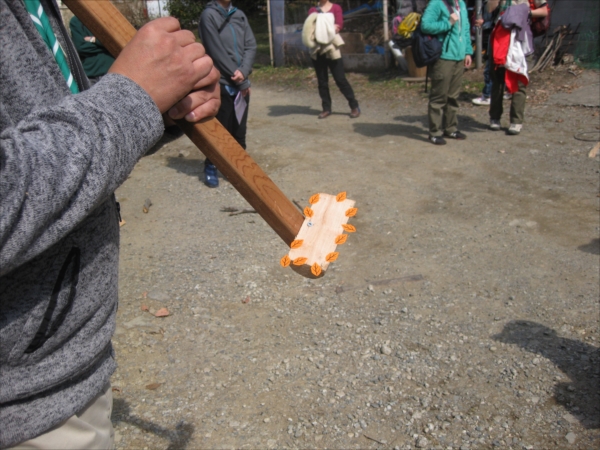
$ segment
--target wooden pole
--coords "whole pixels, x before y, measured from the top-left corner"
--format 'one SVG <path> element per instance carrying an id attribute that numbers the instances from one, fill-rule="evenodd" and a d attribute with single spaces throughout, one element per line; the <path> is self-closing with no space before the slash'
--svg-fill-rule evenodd
<path id="1" fill-rule="evenodd" d="M 270 63 L 273 68 L 274 65 L 273 42 L 272 32 L 271 17 L 271 7 L 270 9 L 271 0 L 267 0 L 267 5 L 268 27 L 269 38 L 270 54 Z"/>
<path id="2" fill-rule="evenodd" d="M 230 182 L 281 238 L 289 245 L 298 233 L 304 220 L 303 216 L 293 203 L 288 199 L 219 122 L 214 117 L 195 124 L 181 120 L 175 121 L 194 143 L 217 167 Z M 84 23 L 112 54 L 116 57 L 135 34 L 135 29 L 110 1 L 91 0 L 63 0 L 64 4 Z"/>

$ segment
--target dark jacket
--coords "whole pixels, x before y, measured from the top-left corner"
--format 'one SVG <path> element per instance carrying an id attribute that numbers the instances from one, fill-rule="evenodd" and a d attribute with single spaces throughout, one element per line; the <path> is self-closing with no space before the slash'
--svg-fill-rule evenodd
<path id="1" fill-rule="evenodd" d="M 70 63 L 72 73 L 82 92 L 72 96 L 51 52 L 35 27 L 21 0 L 0 0 L 0 355 L 0 448 L 14 445 L 37 436 L 70 417 L 97 396 L 109 380 L 116 366 L 110 341 L 116 325 L 119 229 L 117 207 L 113 192 L 127 177 L 140 157 L 160 138 L 164 129 L 162 117 L 151 97 L 133 81 L 121 75 L 109 74 L 87 91 L 88 83 L 54 1 L 45 0 L 41 2 Z"/>
<path id="2" fill-rule="evenodd" d="M 105 75 L 115 60 L 115 59 L 103 45 L 97 40 L 94 42 L 85 41 L 84 37 L 93 36 L 90 30 L 84 26 L 82 22 L 74 15 L 69 24 L 70 25 L 71 37 L 83 65 L 83 69 L 88 77 L 97 77 Z"/>
<path id="3" fill-rule="evenodd" d="M 250 87 L 248 76 L 251 72 L 257 48 L 255 39 L 247 18 L 243 12 L 233 7 L 228 12 L 216 2 L 212 0 L 201 14 L 199 26 L 199 35 L 208 55 L 213 59 L 214 64 L 221 74 L 220 83 L 243 89 Z M 245 79 L 241 84 L 237 85 L 230 79 L 236 70 L 240 70 Z"/>

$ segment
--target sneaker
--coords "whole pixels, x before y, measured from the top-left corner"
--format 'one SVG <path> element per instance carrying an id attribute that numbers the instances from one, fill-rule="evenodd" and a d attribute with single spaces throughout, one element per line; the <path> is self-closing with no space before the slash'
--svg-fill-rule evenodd
<path id="1" fill-rule="evenodd" d="M 497 120 L 491 119 L 490 122 L 489 128 L 494 131 L 498 131 L 501 129 L 501 125 L 499 120 Z"/>
<path id="2" fill-rule="evenodd" d="M 504 100 L 511 100 L 512 98 L 512 94 L 511 94 L 507 92 L 503 95 Z"/>
<path id="3" fill-rule="evenodd" d="M 428 140 L 434 144 L 435 145 L 446 145 L 446 143 L 445 139 L 441 136 L 429 136 Z"/>
<path id="4" fill-rule="evenodd" d="M 450 133 L 445 134 L 445 136 L 452 139 L 460 140 L 464 140 L 468 137 L 466 135 L 461 132 L 457 130 L 456 132 Z"/>
<path id="5" fill-rule="evenodd" d="M 323 111 L 318 115 L 318 119 L 324 119 L 328 117 L 332 114 L 331 111 Z"/>
<path id="6" fill-rule="evenodd" d="M 472 99 L 472 103 L 478 106 L 489 106 L 491 103 L 491 98 L 482 96 L 477 98 Z"/>
<path id="7" fill-rule="evenodd" d="M 209 162 L 205 162 L 204 172 L 205 178 L 204 184 L 210 188 L 215 188 L 219 186 L 218 174 L 217 169 L 215 165 Z"/>
<path id="8" fill-rule="evenodd" d="M 507 133 L 510 135 L 517 135 L 521 132 L 522 128 L 522 124 L 517 124 L 511 123 L 508 129 Z"/>
<path id="9" fill-rule="evenodd" d="M 360 108 L 357 107 L 357 108 L 352 109 L 350 114 L 350 118 L 357 118 L 360 116 L 361 112 Z"/>

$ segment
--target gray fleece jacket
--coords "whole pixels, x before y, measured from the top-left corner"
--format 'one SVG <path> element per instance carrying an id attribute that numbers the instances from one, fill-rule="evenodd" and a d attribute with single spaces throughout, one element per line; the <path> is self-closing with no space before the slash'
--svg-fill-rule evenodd
<path id="1" fill-rule="evenodd" d="M 250 83 L 248 76 L 252 70 L 257 48 L 255 39 L 247 18 L 243 12 L 234 7 L 227 11 L 214 0 L 209 3 L 201 14 L 199 26 L 199 35 L 208 55 L 212 58 L 215 66 L 221 73 L 220 83 L 243 89 L 250 88 Z M 240 70 L 245 79 L 241 84 L 237 85 L 230 79 L 236 70 Z"/>
<path id="2" fill-rule="evenodd" d="M 0 387 L 0 448 L 14 445 L 41 434 L 74 414 L 96 396 L 108 381 L 116 366 L 110 341 L 114 330 L 117 304 L 118 247 L 119 243 L 118 213 L 113 191 L 125 180 L 137 161 L 161 136 L 164 128 L 161 114 L 152 100 L 137 84 L 119 74 L 108 75 L 90 89 L 72 96 L 50 51 L 38 33 L 20 0 L 0 0 Z M 40 0 L 69 59 L 73 74 L 82 90 L 90 87 L 53 0 Z"/>

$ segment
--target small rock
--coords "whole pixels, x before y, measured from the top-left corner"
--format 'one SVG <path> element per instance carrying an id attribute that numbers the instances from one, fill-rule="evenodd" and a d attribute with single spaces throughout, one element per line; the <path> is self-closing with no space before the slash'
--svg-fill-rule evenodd
<path id="1" fill-rule="evenodd" d="M 569 413 L 568 413 L 563 416 L 563 417 L 567 422 L 571 424 L 575 424 L 578 423 L 578 419 L 573 415 Z"/>
<path id="2" fill-rule="evenodd" d="M 421 436 L 417 438 L 416 445 L 417 448 L 427 448 L 428 446 L 428 439 L 423 436 Z"/>
<path id="3" fill-rule="evenodd" d="M 383 345 L 380 350 L 381 353 L 385 355 L 390 355 L 392 353 L 392 349 L 388 346 L 387 345 Z"/>
<path id="4" fill-rule="evenodd" d="M 571 432 L 569 432 L 565 437 L 565 438 L 569 444 L 571 444 L 575 443 L 576 439 L 576 437 L 575 433 Z"/>

